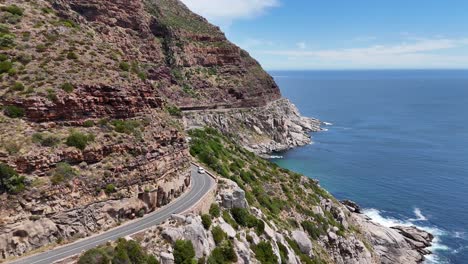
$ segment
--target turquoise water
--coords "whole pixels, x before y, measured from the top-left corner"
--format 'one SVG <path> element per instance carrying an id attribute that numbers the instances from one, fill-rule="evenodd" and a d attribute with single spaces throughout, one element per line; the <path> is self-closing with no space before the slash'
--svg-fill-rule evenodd
<path id="1" fill-rule="evenodd" d="M 290 99 L 299 108 L 303 115 L 315 117 L 332 124 L 324 128 L 329 130 L 313 134 L 314 144 L 282 153 L 283 159 L 274 160 L 280 165 L 320 180 L 322 186 L 340 199 L 350 199 L 359 203 L 373 219 L 387 226 L 398 224 L 413 224 L 428 230 L 436 235 L 436 242 L 432 249 L 436 253 L 427 260 L 433 263 L 468 263 L 468 71 L 310 71 L 306 72 L 271 72 L 281 89 L 284 96 Z"/>

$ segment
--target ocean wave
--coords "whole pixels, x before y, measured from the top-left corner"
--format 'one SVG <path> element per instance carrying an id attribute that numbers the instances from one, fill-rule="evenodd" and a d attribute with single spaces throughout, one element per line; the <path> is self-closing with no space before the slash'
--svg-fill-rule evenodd
<path id="1" fill-rule="evenodd" d="M 334 123 L 327 122 L 323 122 L 324 125 L 328 126 L 332 126 L 333 124 Z"/>
<path id="2" fill-rule="evenodd" d="M 427 217 L 423 215 L 422 211 L 418 208 L 415 208 L 413 212 L 416 217 L 404 220 L 391 217 L 387 217 L 383 216 L 381 211 L 373 208 L 368 209 L 364 209 L 363 211 L 365 215 L 372 219 L 373 221 L 386 227 L 403 226 L 415 226 L 420 229 L 430 233 L 434 235 L 434 239 L 432 243 L 431 247 L 427 248 L 434 254 L 426 256 L 425 264 L 438 264 L 449 263 L 442 259 L 441 259 L 437 252 L 444 251 L 450 251 L 451 249 L 447 246 L 441 243 L 440 237 L 448 234 L 447 232 L 439 228 L 425 225 L 421 225 L 419 222 L 428 221 Z"/>
<path id="3" fill-rule="evenodd" d="M 273 159 L 282 159 L 285 157 L 278 155 L 272 155 L 268 158 Z"/>
<path id="4" fill-rule="evenodd" d="M 323 132 L 326 132 L 330 130 L 326 128 L 321 128 L 322 133 Z"/>

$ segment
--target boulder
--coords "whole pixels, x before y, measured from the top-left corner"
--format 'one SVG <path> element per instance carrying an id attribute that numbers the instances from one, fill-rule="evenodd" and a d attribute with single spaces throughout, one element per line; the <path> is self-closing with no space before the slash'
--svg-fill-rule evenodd
<path id="1" fill-rule="evenodd" d="M 236 237 L 236 231 L 232 226 L 227 223 L 223 221 L 224 222 L 220 222 L 219 226 L 227 235 L 231 239 Z"/>
<path id="2" fill-rule="evenodd" d="M 160 255 L 160 263 L 163 264 L 174 264 L 174 257 L 172 253 L 170 253 L 162 252 Z"/>
<path id="3" fill-rule="evenodd" d="M 245 191 L 240 188 L 240 187 L 237 186 L 232 189 L 222 190 L 224 191 L 220 194 L 221 196 L 222 202 L 222 206 L 229 209 L 234 208 L 247 208 L 247 202 L 245 198 Z"/>
<path id="4" fill-rule="evenodd" d="M 424 245 L 423 247 L 427 247 L 431 245 L 432 240 L 435 239 L 433 235 L 425 231 L 419 229 L 413 226 L 409 227 L 403 226 L 394 226 L 396 227 L 391 227 L 407 238 L 416 242 L 418 242 Z"/>
<path id="5" fill-rule="evenodd" d="M 356 203 L 350 200 L 341 200 L 343 201 L 339 201 L 350 211 L 356 213 L 361 213 L 361 209 L 359 205 Z"/>
<path id="6" fill-rule="evenodd" d="M 306 233 L 302 231 L 298 230 L 296 230 L 292 232 L 292 236 L 293 240 L 297 243 L 302 253 L 309 255 L 312 250 L 312 243 L 310 239 Z"/>

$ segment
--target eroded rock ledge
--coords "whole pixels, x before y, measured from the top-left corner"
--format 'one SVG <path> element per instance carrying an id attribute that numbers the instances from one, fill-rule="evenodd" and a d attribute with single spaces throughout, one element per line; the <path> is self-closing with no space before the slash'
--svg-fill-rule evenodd
<path id="1" fill-rule="evenodd" d="M 187 129 L 209 126 L 216 128 L 226 134 L 230 135 L 239 141 L 246 148 L 258 154 L 268 154 L 273 152 L 286 150 L 311 143 L 310 132 L 314 132 L 321 131 L 321 122 L 316 119 L 301 116 L 298 109 L 287 99 L 283 98 L 272 102 L 262 107 L 238 109 L 227 109 L 190 111 L 184 112 L 184 123 Z"/>

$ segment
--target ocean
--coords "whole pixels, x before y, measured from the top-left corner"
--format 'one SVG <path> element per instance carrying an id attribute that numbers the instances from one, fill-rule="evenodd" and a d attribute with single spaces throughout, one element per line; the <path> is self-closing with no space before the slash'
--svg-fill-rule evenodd
<path id="1" fill-rule="evenodd" d="M 431 250 L 435 253 L 427 258 L 427 263 L 450 263 L 463 264 L 468 263 L 468 71 L 422 70 L 394 71 L 276 71 L 270 72 L 280 87 L 283 95 L 291 100 L 305 116 L 315 117 L 328 124 L 323 132 L 312 133 L 314 144 L 279 153 L 284 158 L 273 160 L 279 165 L 319 180 L 322 186 L 339 199 L 351 199 L 365 208 L 365 213 L 376 221 L 386 226 L 399 225 L 415 225 L 432 233 L 437 237 Z"/>

